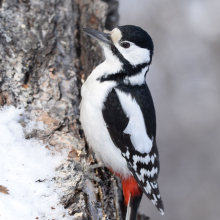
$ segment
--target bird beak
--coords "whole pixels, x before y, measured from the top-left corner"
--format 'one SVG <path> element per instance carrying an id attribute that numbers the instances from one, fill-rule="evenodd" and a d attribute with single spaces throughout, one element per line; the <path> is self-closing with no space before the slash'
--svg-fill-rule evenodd
<path id="1" fill-rule="evenodd" d="M 101 42 L 108 45 L 112 44 L 111 37 L 111 35 L 106 33 L 101 32 L 94 30 L 86 28 L 83 28 L 83 29 L 88 35 L 97 40 L 100 42 Z"/>

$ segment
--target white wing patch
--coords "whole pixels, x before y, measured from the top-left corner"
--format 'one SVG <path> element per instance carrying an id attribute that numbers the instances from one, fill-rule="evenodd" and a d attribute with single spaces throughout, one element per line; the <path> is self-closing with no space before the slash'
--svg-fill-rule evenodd
<path id="1" fill-rule="evenodd" d="M 161 213 L 161 215 L 164 215 L 164 211 L 161 209 L 159 209 Z"/>
<path id="2" fill-rule="evenodd" d="M 147 184 L 145 188 L 144 186 L 144 188 L 148 194 L 151 194 L 151 187 L 149 183 L 149 181 L 147 181 Z"/>
<path id="3" fill-rule="evenodd" d="M 129 159 L 130 155 L 130 151 L 129 153 L 128 149 L 126 153 L 122 153 L 122 155 L 128 159 Z"/>
<path id="4" fill-rule="evenodd" d="M 155 174 L 158 174 L 158 168 L 153 167 L 151 171 L 151 177 L 154 177 Z"/>
<path id="5" fill-rule="evenodd" d="M 151 171 L 149 170 L 145 170 L 147 169 L 142 168 L 140 171 L 142 178 L 143 182 L 144 181 L 144 177 L 146 174 L 149 179 L 150 177 L 153 178 L 155 174 L 159 173 L 158 172 L 158 168 L 153 167 Z"/>
<path id="6" fill-rule="evenodd" d="M 151 156 L 151 160 L 152 164 L 154 164 L 155 158 L 156 158 L 155 154 Z"/>
<path id="7" fill-rule="evenodd" d="M 122 108 L 125 113 L 129 118 L 129 122 L 125 130 L 124 129 L 124 133 L 132 135 L 131 136 L 131 141 L 136 150 L 140 152 L 141 153 L 149 153 L 151 150 L 153 145 L 152 140 L 148 137 L 142 112 L 139 106 L 136 101 L 137 100 L 132 99 L 131 95 L 120 91 L 121 90 L 115 89 L 116 92 L 119 98 Z"/>
<path id="8" fill-rule="evenodd" d="M 142 178 L 143 183 L 144 181 L 144 177 L 146 174 L 148 178 L 150 178 L 151 174 L 151 172 L 150 171 L 143 168 L 140 170 L 140 171 Z"/>
<path id="9" fill-rule="evenodd" d="M 156 205 L 158 200 L 154 194 L 152 194 L 154 198 L 154 199 L 150 201 L 152 201 L 154 205 Z"/>
<path id="10" fill-rule="evenodd" d="M 157 188 L 158 187 L 157 182 L 154 183 L 152 182 L 151 181 L 151 185 L 153 188 Z"/>
<path id="11" fill-rule="evenodd" d="M 139 162 L 143 163 L 147 165 L 150 161 L 151 160 L 149 155 L 145 156 L 146 157 L 141 157 L 137 155 L 134 155 L 133 157 L 134 163 L 133 168 L 136 172 L 137 168 L 137 162 Z"/>

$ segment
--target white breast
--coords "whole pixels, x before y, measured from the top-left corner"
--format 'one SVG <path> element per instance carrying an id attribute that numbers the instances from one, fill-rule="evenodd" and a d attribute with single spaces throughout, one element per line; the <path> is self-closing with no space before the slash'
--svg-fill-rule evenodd
<path id="1" fill-rule="evenodd" d="M 115 172 L 123 174 L 125 177 L 131 173 L 127 167 L 126 160 L 122 157 L 121 152 L 114 144 L 111 139 L 104 120 L 102 115 L 103 103 L 112 88 L 116 86 L 116 82 L 112 81 L 107 81 L 100 83 L 97 78 L 105 74 L 107 70 L 112 69 L 108 67 L 109 63 L 105 61 L 105 62 L 101 64 L 93 71 L 84 84 L 81 91 L 82 95 L 82 100 L 80 108 L 80 120 L 85 133 L 86 138 L 90 146 L 94 151 L 98 160 L 101 160 L 106 166 L 110 168 Z"/>

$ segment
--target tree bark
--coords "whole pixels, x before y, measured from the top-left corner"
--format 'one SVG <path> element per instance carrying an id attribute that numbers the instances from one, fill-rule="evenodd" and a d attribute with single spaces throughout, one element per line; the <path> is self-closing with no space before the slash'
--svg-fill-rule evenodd
<path id="1" fill-rule="evenodd" d="M 83 33 L 82 28 L 86 27 L 98 30 L 111 29 L 117 25 L 118 19 L 118 2 L 114 0 L 47 0 L 43 1 L 29 0 L 0 0 L 0 105 L 23 105 L 28 113 L 29 119 L 35 121 L 41 121 L 48 126 L 46 130 L 36 130 L 26 134 L 26 138 L 36 138 L 52 146 L 57 152 L 67 148 L 69 153 L 67 158 L 57 169 L 59 176 L 56 180 L 63 193 L 60 202 L 68 211 L 69 215 L 73 215 L 73 219 L 124 219 L 123 197 L 120 180 L 112 175 L 107 169 L 98 169 L 97 173 L 103 181 L 102 186 L 90 181 L 81 170 L 79 164 L 92 164 L 96 162 L 91 151 L 86 144 L 80 124 L 79 119 L 80 87 L 82 83 L 93 69 L 98 65 L 103 58 L 100 48 L 97 43 Z"/>

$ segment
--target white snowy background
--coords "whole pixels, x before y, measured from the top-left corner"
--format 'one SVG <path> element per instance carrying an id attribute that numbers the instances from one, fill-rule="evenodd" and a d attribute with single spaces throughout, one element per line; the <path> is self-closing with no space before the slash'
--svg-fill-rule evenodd
<path id="1" fill-rule="evenodd" d="M 165 215 L 161 216 L 145 196 L 143 200 L 140 210 L 150 216 L 152 220 L 220 220 L 220 112 L 220 0 L 120 0 L 120 25 L 134 24 L 142 27 L 153 37 L 155 48 L 152 64 L 147 76 L 147 81 L 153 97 L 157 116 L 157 142 L 160 154 L 161 168 L 159 179 L 159 184 L 165 208 Z"/>
<path id="2" fill-rule="evenodd" d="M 60 213 L 66 213 L 62 206 L 58 206 L 59 200 L 59 190 L 53 180 L 54 177 L 56 177 L 55 168 L 59 165 L 65 154 L 61 155 L 52 155 L 45 145 L 34 139 L 25 139 L 24 129 L 19 122 L 24 119 L 27 125 L 25 129 L 29 132 L 34 128 L 45 129 L 43 124 L 40 123 L 30 122 L 25 118 L 25 113 L 23 108 L 16 108 L 11 106 L 0 109 L 0 185 L 6 187 L 8 191 L 8 194 L 0 193 L 0 220 L 20 220 L 43 219 L 61 219 Z M 67 220 L 71 218 L 65 217 L 67 218 L 61 218 Z"/>

